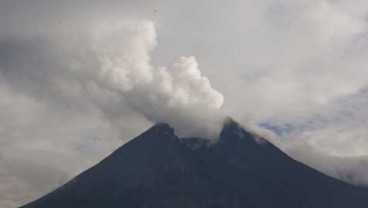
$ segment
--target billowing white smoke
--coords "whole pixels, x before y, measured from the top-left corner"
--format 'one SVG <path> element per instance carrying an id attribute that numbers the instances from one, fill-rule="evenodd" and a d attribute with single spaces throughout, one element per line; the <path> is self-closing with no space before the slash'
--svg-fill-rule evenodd
<path id="1" fill-rule="evenodd" d="M 25 91 L 32 95 L 57 104 L 78 104 L 85 107 L 98 107 L 112 124 L 125 114 L 128 108 L 140 113 L 153 122 L 164 122 L 170 124 L 180 136 L 197 136 L 209 138 L 215 138 L 222 126 L 222 117 L 218 111 L 224 100 L 222 94 L 212 88 L 208 79 L 201 75 L 196 59 L 192 57 L 181 57 L 167 67 L 156 67 L 151 64 L 150 53 L 156 46 L 156 36 L 154 24 L 148 21 L 125 21 L 121 22 L 96 23 L 92 26 L 87 26 L 77 30 L 74 36 L 62 37 L 48 34 L 47 41 L 43 39 L 39 42 L 32 40 L 28 50 L 22 47 L 27 44 L 22 43 L 20 50 L 15 47 L 14 51 L 19 50 L 26 58 L 18 58 L 25 63 L 18 64 L 16 59 L 2 69 L 5 79 L 18 90 Z M 16 51 L 11 57 L 19 56 Z M 29 58 L 27 52 L 34 53 Z"/>

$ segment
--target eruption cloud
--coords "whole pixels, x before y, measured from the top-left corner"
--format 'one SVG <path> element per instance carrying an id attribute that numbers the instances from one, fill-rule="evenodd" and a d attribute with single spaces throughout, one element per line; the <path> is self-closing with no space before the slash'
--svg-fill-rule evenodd
<path id="1" fill-rule="evenodd" d="M 12 58 L 6 62 L 6 66 L 1 66 L 1 72 L 10 85 L 18 90 L 57 105 L 64 104 L 80 105 L 82 108 L 97 107 L 112 125 L 129 109 L 139 113 L 152 122 L 162 122 L 170 124 L 176 131 L 179 136 L 186 137 L 196 136 L 210 138 L 215 138 L 222 126 L 223 117 L 219 111 L 224 101 L 223 95 L 211 87 L 210 81 L 202 75 L 198 67 L 198 63 L 194 57 L 181 57 L 166 67 L 157 67 L 152 65 L 150 54 L 157 44 L 154 23 L 149 21 L 128 21 L 99 23 L 76 30 L 73 36 L 61 37 L 48 34 L 46 39 L 41 36 L 31 40 L 17 40 L 7 46 L 12 48 L 10 54 L 4 54 Z M 39 83 L 36 87 L 33 83 Z M 23 63 L 18 62 L 23 59 Z M 29 56 L 30 51 L 33 55 Z"/>

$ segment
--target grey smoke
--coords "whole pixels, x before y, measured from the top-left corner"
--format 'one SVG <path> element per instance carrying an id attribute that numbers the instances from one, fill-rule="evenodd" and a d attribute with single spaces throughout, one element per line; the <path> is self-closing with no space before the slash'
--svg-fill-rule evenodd
<path id="1" fill-rule="evenodd" d="M 150 62 L 150 53 L 156 46 L 156 34 L 153 22 L 145 21 L 120 20 L 116 22 L 112 21 L 94 23 L 75 32 L 75 38 L 69 37 L 40 36 L 35 40 L 12 40 L 3 45 L 4 50 L 1 70 L 3 78 L 15 89 L 55 105 L 78 105 L 86 107 L 97 107 L 113 123 L 124 115 L 124 111 L 128 108 L 141 114 L 154 123 L 163 122 L 171 124 L 180 136 L 197 136 L 215 139 L 222 124 L 222 119 L 217 110 L 223 105 L 223 95 L 212 88 L 208 79 L 202 75 L 199 70 L 197 60 L 193 57 L 181 57 L 167 67 L 155 67 Z"/>

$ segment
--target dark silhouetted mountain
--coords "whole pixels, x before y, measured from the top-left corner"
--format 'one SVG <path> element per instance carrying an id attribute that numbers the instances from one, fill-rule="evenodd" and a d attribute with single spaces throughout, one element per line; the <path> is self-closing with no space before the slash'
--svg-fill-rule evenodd
<path id="1" fill-rule="evenodd" d="M 108 157 L 95 166 L 84 172 L 60 188 L 41 198 L 23 207 L 24 208 L 190 208 L 358 208 L 368 208 L 368 189 L 351 185 L 327 176 L 292 159 L 273 145 L 265 140 L 261 142 L 256 140 L 254 136 L 246 131 L 233 121 L 228 121 L 224 126 L 218 142 L 212 144 L 207 140 L 195 138 L 187 139 L 179 139 L 167 124 L 158 124 L 120 148 Z"/>

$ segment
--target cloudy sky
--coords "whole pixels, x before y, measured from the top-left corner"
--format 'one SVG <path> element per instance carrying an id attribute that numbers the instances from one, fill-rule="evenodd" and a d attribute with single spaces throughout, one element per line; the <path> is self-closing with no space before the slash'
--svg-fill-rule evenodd
<path id="1" fill-rule="evenodd" d="M 248 127 L 267 135 L 281 148 L 294 157 L 328 174 L 353 183 L 368 184 L 368 68 L 368 30 L 367 26 L 368 2 L 364 0 L 236 0 L 231 2 L 223 0 L 184 1 L 162 0 L 109 0 L 105 1 L 69 0 L 62 1 L 44 0 L 0 0 L 0 207 L 15 207 L 30 201 L 48 192 L 97 162 L 118 147 L 156 122 L 169 122 L 180 135 L 216 138 L 224 115 L 229 115 Z"/>

